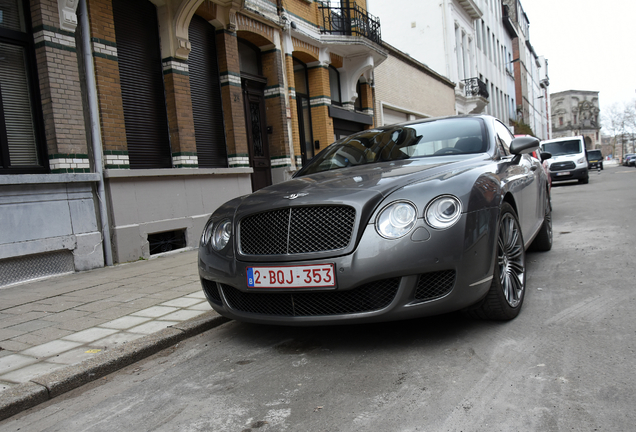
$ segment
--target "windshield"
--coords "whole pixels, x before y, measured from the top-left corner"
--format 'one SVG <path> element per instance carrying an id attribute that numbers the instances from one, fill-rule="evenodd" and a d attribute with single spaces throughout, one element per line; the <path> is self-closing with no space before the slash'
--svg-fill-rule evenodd
<path id="1" fill-rule="evenodd" d="M 481 153 L 487 151 L 487 143 L 483 121 L 477 118 L 450 118 L 405 125 L 397 125 L 364 131 L 350 136 L 334 143 L 329 146 L 310 161 L 297 175 L 303 175 L 332 170 L 359 165 L 416 158 Z"/>
<path id="2" fill-rule="evenodd" d="M 588 160 L 598 160 L 602 159 L 602 154 L 600 150 L 589 150 L 588 153 Z"/>
<path id="3" fill-rule="evenodd" d="M 577 140 L 569 140 L 565 141 L 553 142 L 541 144 L 542 151 L 550 153 L 554 156 L 564 155 L 577 154 L 582 152 L 580 140 L 576 139 Z"/>

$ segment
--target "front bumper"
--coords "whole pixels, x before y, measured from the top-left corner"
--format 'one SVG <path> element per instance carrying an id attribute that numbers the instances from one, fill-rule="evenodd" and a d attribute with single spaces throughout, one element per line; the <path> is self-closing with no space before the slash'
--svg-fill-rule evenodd
<path id="1" fill-rule="evenodd" d="M 588 165 L 588 169 L 602 169 L 603 167 L 603 162 L 601 161 L 596 161 L 592 162 L 589 162 Z"/>
<path id="2" fill-rule="evenodd" d="M 257 323 L 295 325 L 341 324 L 385 321 L 435 315 L 463 309 L 477 302 L 487 294 L 494 271 L 498 208 L 465 214 L 453 228 L 441 231 L 431 229 L 420 219 L 414 232 L 398 240 L 386 240 L 378 235 L 373 225 L 367 225 L 355 250 L 347 255 L 316 259 L 301 259 L 290 262 L 285 260 L 284 265 L 295 265 L 333 263 L 336 269 L 337 289 L 253 289 L 247 287 L 246 268 L 250 266 L 280 265 L 281 261 L 257 262 L 220 259 L 219 255 L 204 247 L 199 250 L 199 271 L 204 292 L 211 306 L 222 315 L 237 320 Z"/>
<path id="3" fill-rule="evenodd" d="M 559 181 L 574 180 L 585 179 L 589 178 L 589 172 L 587 167 L 582 168 L 577 168 L 572 170 L 556 171 L 550 171 L 550 175 L 552 182 Z"/>

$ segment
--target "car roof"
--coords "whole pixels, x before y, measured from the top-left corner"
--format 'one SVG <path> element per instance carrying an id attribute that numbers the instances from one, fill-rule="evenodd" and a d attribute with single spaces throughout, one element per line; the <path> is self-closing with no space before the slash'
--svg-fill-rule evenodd
<path id="1" fill-rule="evenodd" d="M 548 140 L 545 140 L 541 141 L 541 144 L 548 143 L 559 142 L 566 141 L 570 141 L 576 139 L 583 141 L 584 141 L 584 137 L 582 136 L 571 136 L 569 137 L 561 137 Z"/>

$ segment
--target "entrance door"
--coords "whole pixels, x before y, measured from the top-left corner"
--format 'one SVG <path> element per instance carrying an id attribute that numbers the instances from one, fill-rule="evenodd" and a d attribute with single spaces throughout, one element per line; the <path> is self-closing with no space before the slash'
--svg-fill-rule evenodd
<path id="1" fill-rule="evenodd" d="M 254 171 L 251 177 L 253 192 L 271 184 L 271 166 L 267 136 L 264 91 L 265 83 L 249 79 L 243 79 L 243 93 L 244 97 L 246 126 L 247 131 L 250 165 Z"/>
<path id="2" fill-rule="evenodd" d="M 335 141 L 350 135 L 364 130 L 364 125 L 360 123 L 339 119 L 333 118 L 334 131 L 334 135 Z"/>

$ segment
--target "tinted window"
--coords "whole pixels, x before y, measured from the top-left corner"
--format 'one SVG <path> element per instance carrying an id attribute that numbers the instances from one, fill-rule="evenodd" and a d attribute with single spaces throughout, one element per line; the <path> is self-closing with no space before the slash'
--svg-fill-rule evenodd
<path id="1" fill-rule="evenodd" d="M 500 122 L 495 120 L 495 128 L 497 135 L 499 139 L 500 149 L 504 155 L 510 155 L 509 148 L 514 137 L 507 127 Z"/>
<path id="2" fill-rule="evenodd" d="M 364 131 L 348 137 L 331 145 L 319 154 L 306 166 L 298 173 L 301 175 L 331 170 L 358 165 L 415 158 L 449 156 L 480 153 L 487 151 L 488 145 L 485 134 L 485 130 L 482 120 L 474 118 L 442 119 L 407 125 L 398 125 Z"/>
<path id="3" fill-rule="evenodd" d="M 554 156 L 573 154 L 577 154 L 582 152 L 581 141 L 577 139 L 573 140 L 566 140 L 557 142 L 543 143 L 541 146 L 543 151 L 550 153 Z"/>

